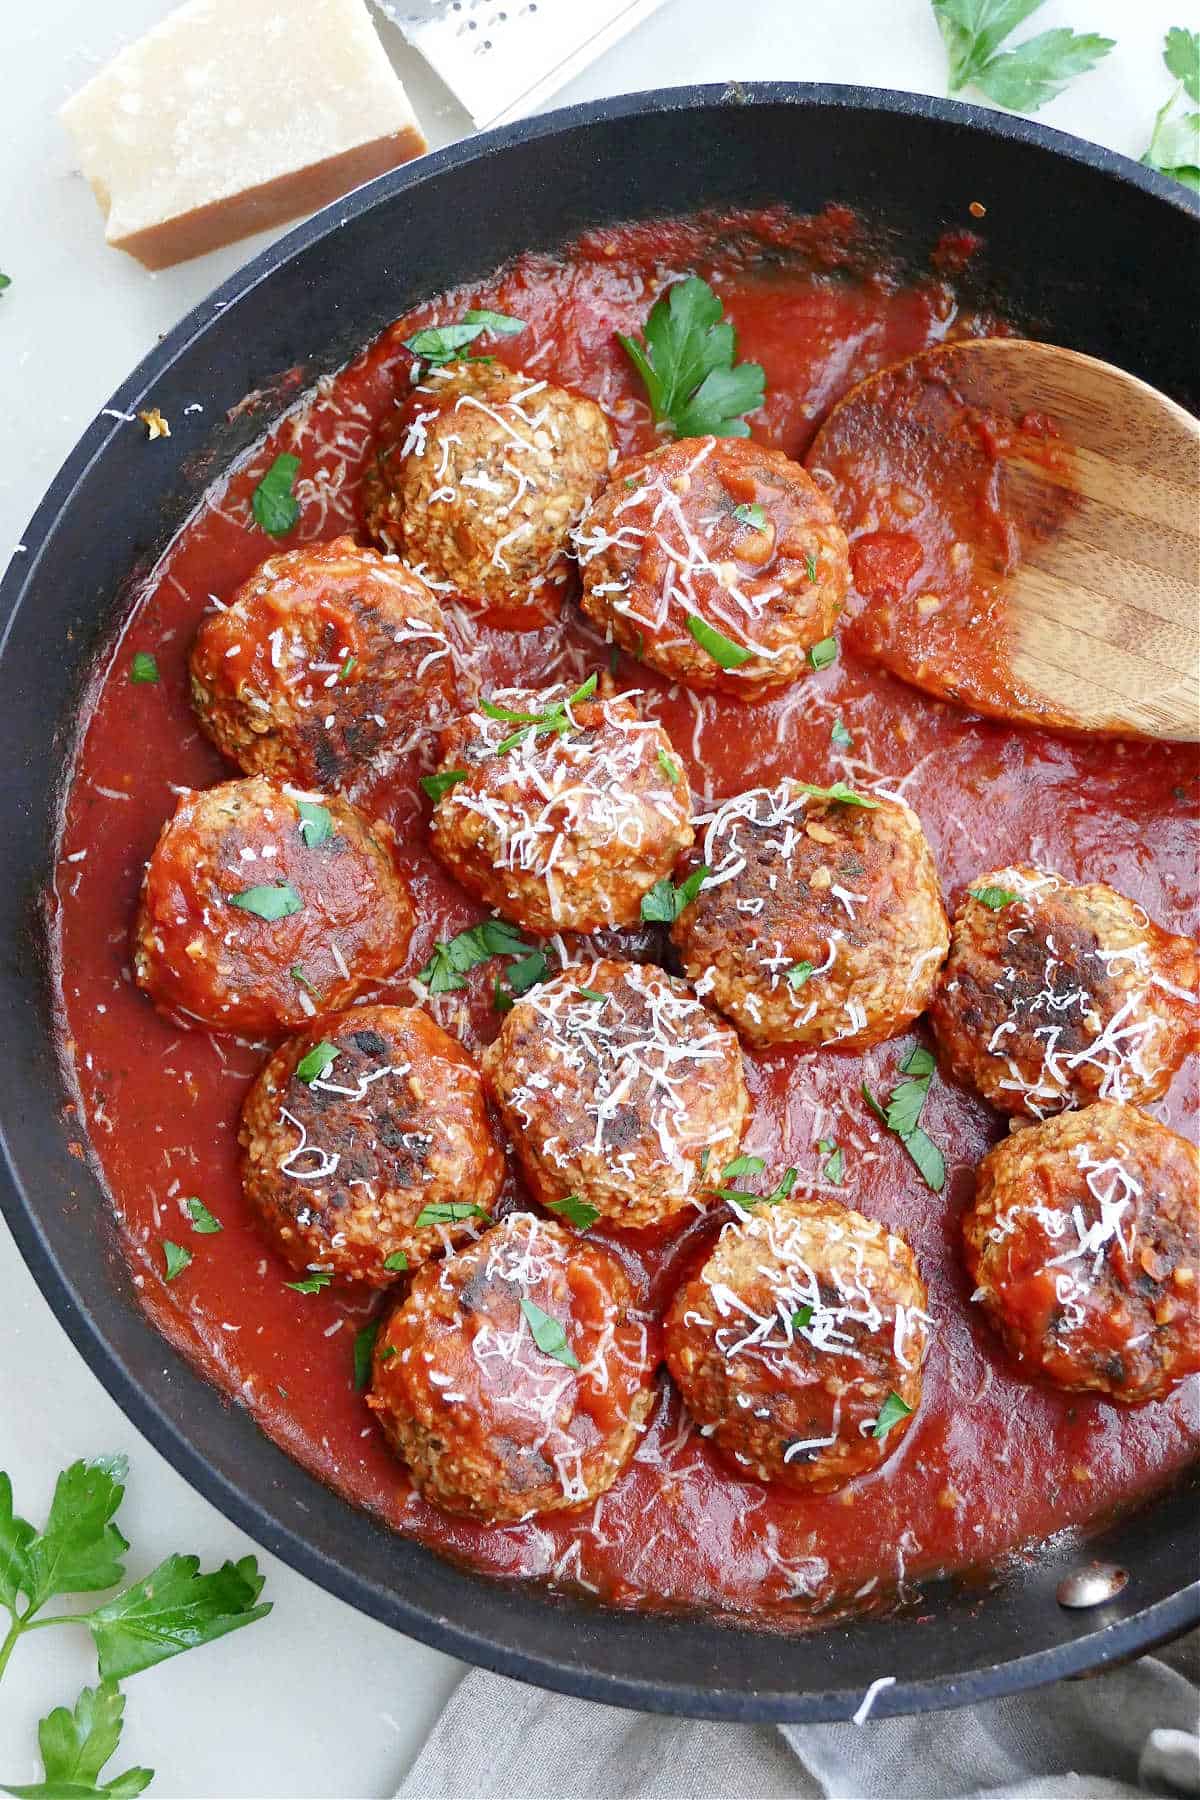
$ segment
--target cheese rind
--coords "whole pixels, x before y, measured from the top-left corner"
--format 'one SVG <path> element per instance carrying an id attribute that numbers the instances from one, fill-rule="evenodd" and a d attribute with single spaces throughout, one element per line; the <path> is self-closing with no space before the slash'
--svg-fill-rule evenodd
<path id="1" fill-rule="evenodd" d="M 425 139 L 361 0 L 190 0 L 113 60 L 62 108 L 60 116 L 75 141 L 84 172 L 106 217 L 106 239 L 153 269 L 162 268 L 323 206 L 352 188 L 426 150 Z"/>

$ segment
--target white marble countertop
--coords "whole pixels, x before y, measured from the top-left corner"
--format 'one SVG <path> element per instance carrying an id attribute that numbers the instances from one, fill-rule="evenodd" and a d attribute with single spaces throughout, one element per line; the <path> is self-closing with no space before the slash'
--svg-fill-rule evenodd
<path id="1" fill-rule="evenodd" d="M 43 490 L 82 429 L 158 336 L 269 239 L 256 238 L 155 276 L 104 245 L 99 216 L 54 113 L 103 60 L 169 10 L 167 0 L 11 0 L 3 7 L 4 179 L 0 187 L 0 266 L 14 283 L 0 299 L 0 385 L 7 427 L 0 448 L 0 546 L 15 545 Z M 366 1619 L 272 1558 L 261 1556 L 275 1610 L 268 1622 L 138 1676 L 127 1685 L 127 1724 L 115 1771 L 139 1761 L 156 1769 L 155 1797 L 383 1796 L 392 1793 L 458 1675 L 459 1665 Z M 255 1548 L 171 1469 L 120 1413 L 61 1332 L 0 1223 L 0 1468 L 12 1473 L 19 1510 L 40 1519 L 59 1468 L 81 1456 L 126 1452 L 132 1469 L 121 1523 L 132 1544 L 130 1571 L 141 1574 L 171 1550 L 196 1550 L 207 1566 Z M 945 57 L 927 0 L 690 0 L 671 1 L 555 99 L 556 104 L 668 84 L 764 78 L 866 83 L 943 94 Z M 1061 24 L 1117 38 L 1110 58 L 1037 115 L 1042 121 L 1138 156 L 1170 86 L 1159 56 L 1166 27 L 1191 21 L 1183 0 L 1050 0 L 1023 34 Z M 37 1716 L 74 1696 L 96 1673 L 86 1636 L 55 1631 L 23 1641 L 0 1690 L 0 1779 L 33 1781 Z M 465 134 L 469 124 L 455 103 L 385 25 L 383 35 L 436 147 Z"/>

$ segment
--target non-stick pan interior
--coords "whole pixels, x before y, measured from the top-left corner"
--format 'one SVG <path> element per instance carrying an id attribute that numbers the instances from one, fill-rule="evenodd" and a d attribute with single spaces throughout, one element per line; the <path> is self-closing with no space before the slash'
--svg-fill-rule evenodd
<path id="1" fill-rule="evenodd" d="M 22 1250 L 73 1341 L 134 1421 L 189 1479 L 259 1541 L 353 1604 L 446 1651 L 550 1686 L 647 1709 L 748 1719 L 847 1717 L 876 1676 L 897 1677 L 877 1702 L 881 1714 L 963 1703 L 1130 1655 L 1196 1617 L 1196 1590 L 1181 1592 L 1193 1565 L 1194 1489 L 1179 1489 L 1087 1548 L 1060 1542 L 985 1584 L 935 1584 L 916 1617 L 863 1621 L 785 1640 L 720 1623 L 609 1612 L 530 1589 L 491 1585 L 383 1529 L 307 1475 L 169 1350 L 139 1312 L 100 1187 L 68 1146 L 76 1139 L 51 1042 L 44 952 L 54 803 L 93 656 L 146 571 L 213 476 L 319 374 L 337 366 L 408 305 L 533 247 L 553 248 L 590 225 L 714 206 L 782 201 L 803 212 L 837 201 L 853 207 L 920 263 L 943 232 L 981 229 L 980 278 L 1041 333 L 1118 364 L 1195 406 L 1194 212 L 1181 190 L 1121 159 L 1037 127 L 946 103 L 857 89 L 766 87 L 672 91 L 579 108 L 473 140 L 384 178 L 300 227 L 244 270 L 171 333 L 111 402 L 116 413 L 153 403 L 174 421 L 197 399 L 206 409 L 145 459 L 143 437 L 102 416 L 85 434 L 36 516 L 0 592 L 0 738 L 7 862 L 0 903 L 5 950 L 0 992 L 7 1070 L 1 1106 L 7 1167 L 2 1203 Z M 1053 1596 L 1063 1566 L 1098 1553 L 1124 1564 L 1132 1579 L 1100 1613 L 1065 1613 Z M 980 228 L 967 213 L 972 200 L 988 209 Z M 260 404 L 234 412 L 254 389 Z"/>

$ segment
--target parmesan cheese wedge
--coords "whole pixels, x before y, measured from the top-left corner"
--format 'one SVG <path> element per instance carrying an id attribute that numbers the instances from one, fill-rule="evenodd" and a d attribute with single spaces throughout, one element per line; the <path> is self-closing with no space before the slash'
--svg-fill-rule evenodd
<path id="1" fill-rule="evenodd" d="M 316 209 L 428 148 L 423 133 L 371 23 L 364 0 L 190 0 L 116 57 L 62 108 L 60 116 L 77 145 L 81 166 L 106 217 L 106 241 L 158 270 Z"/>

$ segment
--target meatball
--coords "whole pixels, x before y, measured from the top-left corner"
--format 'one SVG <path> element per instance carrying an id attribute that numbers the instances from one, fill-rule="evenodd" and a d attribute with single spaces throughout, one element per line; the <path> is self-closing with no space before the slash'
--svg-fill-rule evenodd
<path id="1" fill-rule="evenodd" d="M 928 1004 L 950 939 L 933 858 L 916 815 L 901 801 L 865 795 L 846 798 L 787 778 L 774 788 L 750 790 L 724 803 L 706 820 L 700 853 L 711 873 L 671 929 L 685 974 L 731 1018 L 747 1041 L 864 1048 L 900 1033 Z"/>
<path id="2" fill-rule="evenodd" d="M 621 1227 L 640 1228 L 661 1223 L 689 1206 L 702 1207 L 703 1173 L 711 1152 L 715 1164 L 735 1156 L 746 1120 L 748 1098 L 736 1034 L 706 1010 L 684 983 L 649 965 L 600 960 L 573 966 L 516 1002 L 483 1059 L 485 1080 L 512 1136 L 532 1193 L 548 1207 L 572 1195 Z"/>
<path id="3" fill-rule="evenodd" d="M 266 1062 L 247 1094 L 241 1114 L 242 1178 L 246 1197 L 267 1236 L 294 1267 L 330 1270 L 341 1276 L 387 1287 L 402 1272 L 477 1231 L 476 1220 L 493 1206 L 503 1181 L 504 1161 L 490 1130 L 479 1071 L 460 1045 L 419 1009 L 378 1005 L 351 1008 L 288 1040 Z M 430 1209 L 440 1215 L 417 1223 Z"/>
<path id="4" fill-rule="evenodd" d="M 377 1336 L 369 1403 L 425 1498 L 451 1511 L 487 1521 L 509 1521 L 580 1506 L 608 1490 L 627 1463 L 653 1404 L 647 1327 L 633 1314 L 630 1281 L 610 1253 L 528 1213 L 514 1213 L 464 1250 L 418 1272 L 408 1297 Z"/>
<path id="5" fill-rule="evenodd" d="M 642 720 L 627 697 L 575 700 L 564 687 L 540 692 L 513 690 L 493 695 L 493 708 L 510 716 L 499 720 L 475 711 L 441 733 L 439 770 L 445 776 L 466 773 L 436 801 L 431 828 L 432 849 L 467 890 L 529 930 L 550 934 L 562 930 L 583 931 L 637 923 L 642 898 L 692 842 L 689 786 L 671 742 L 660 724 Z M 520 719 L 557 720 L 558 725 L 521 724 Z"/>
<path id="6" fill-rule="evenodd" d="M 963 1219 L 967 1265 L 976 1284 L 975 1294 L 1022 1369 L 1069 1391 L 1096 1391 L 1130 1406 L 1163 1396 L 1200 1366 L 1200 1311 L 1197 1306 L 1197 1266 L 1200 1261 L 1200 1160 L 1192 1144 L 1133 1107 L 1102 1101 L 1015 1132 L 989 1152 L 980 1164 L 975 1199 Z"/>
<path id="7" fill-rule="evenodd" d="M 926 1289 L 907 1241 L 859 1213 L 811 1200 L 785 1200 L 729 1222 L 696 1275 L 680 1287 L 666 1316 L 666 1362 L 694 1421 L 739 1474 L 824 1493 L 875 1469 L 896 1449 L 921 1399 L 923 1362 L 930 1325 Z"/>
<path id="8" fill-rule="evenodd" d="M 279 1035 L 302 1026 L 319 1011 L 337 1010 L 396 971 L 405 958 L 414 922 L 409 894 L 392 860 L 390 828 L 371 822 L 339 797 L 308 794 L 256 777 L 182 794 L 173 817 L 164 825 L 145 872 L 133 943 L 135 979 L 162 1009 L 213 1030 L 246 1035 Z"/>
<path id="9" fill-rule="evenodd" d="M 437 583 L 446 583 L 483 611 L 511 615 L 510 623 L 537 624 L 558 614 L 569 574 L 568 534 L 609 469 L 612 447 L 606 418 L 594 402 L 495 363 L 461 362 L 431 370 L 384 426 L 363 481 L 363 518 L 368 533 Z"/>
<path id="10" fill-rule="evenodd" d="M 678 441 L 620 463 L 573 535 L 583 578 L 582 609 L 618 644 L 675 680 L 746 697 L 796 680 L 809 670 L 808 649 L 830 634 L 849 584 L 847 541 L 829 504 L 805 470 L 778 451 L 741 439 L 708 437 Z"/>
<path id="11" fill-rule="evenodd" d="M 453 709 L 452 660 L 440 608 L 425 584 L 399 563 L 342 536 L 329 543 L 273 555 L 238 589 L 228 607 L 204 619 L 191 650 L 190 665 L 192 700 L 203 728 L 220 750 L 248 774 L 261 773 L 327 789 L 346 789 L 373 764 L 378 764 L 432 714 L 448 717 Z"/>
<path id="12" fill-rule="evenodd" d="M 954 920 L 950 954 L 930 1013 L 942 1060 L 954 1076 L 1006 1112 L 1045 1116 L 1099 1099 L 1146 1104 L 1163 1095 L 1196 1035 L 1198 946 L 1151 923 L 1139 905 L 1101 882 L 1076 887 L 1057 874 L 1026 865 L 988 872 L 972 883 Z"/>

